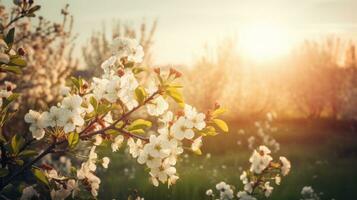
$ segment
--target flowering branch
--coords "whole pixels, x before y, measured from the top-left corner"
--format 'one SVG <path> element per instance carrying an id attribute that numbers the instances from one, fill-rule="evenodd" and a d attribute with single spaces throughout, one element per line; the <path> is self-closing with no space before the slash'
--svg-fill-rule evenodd
<path id="1" fill-rule="evenodd" d="M 3 28 L 2 30 L 4 30 L 8 28 L 17 21 L 23 18 L 28 17 L 34 17 L 35 15 L 34 13 L 40 9 L 41 8 L 39 5 L 35 5 L 33 4 L 33 0 L 32 0 L 28 2 L 24 1 L 15 1 L 15 3 L 18 7 L 18 9 L 22 9 L 21 10 L 16 17 L 11 19 Z"/>
<path id="2" fill-rule="evenodd" d="M 281 176 L 286 176 L 290 172 L 291 166 L 290 162 L 284 157 L 279 158 L 280 162 L 274 162 L 272 157 L 270 155 L 271 151 L 265 146 L 260 146 L 256 151 L 255 149 L 249 160 L 251 164 L 250 169 L 245 171 L 241 174 L 240 178 L 244 185 L 243 190 L 239 191 L 236 196 L 240 200 L 257 200 L 256 196 L 262 195 L 268 198 L 273 191 L 274 187 L 271 186 L 271 182 L 268 180 L 273 180 L 276 185 L 280 185 L 281 181 Z M 221 182 L 216 185 L 216 189 L 220 192 L 219 199 L 222 200 L 234 199 L 234 188 L 224 182 Z M 215 195 L 211 189 L 206 191 L 206 195 L 213 199 Z"/>
<path id="3" fill-rule="evenodd" d="M 97 146 L 101 145 L 103 140 L 109 140 L 112 151 L 116 152 L 126 140 L 130 155 L 141 164 L 145 164 L 150 170 L 149 174 L 151 181 L 155 187 L 160 183 L 172 185 L 179 179 L 175 166 L 178 158 L 185 149 L 201 155 L 202 138 L 206 136 L 212 136 L 217 134 L 217 129 L 228 133 L 228 126 L 223 120 L 216 118 L 225 111 L 217 106 L 206 115 L 197 111 L 194 107 L 184 103 L 184 99 L 180 90 L 182 86 L 174 81 L 181 77 L 181 73 L 173 69 L 162 71 L 158 69 L 153 70 L 154 76 L 148 76 L 155 78 L 145 82 L 136 80 L 143 69 L 135 64 L 142 61 L 143 54 L 142 47 L 134 40 L 126 38 L 119 38 L 114 40 L 112 49 L 114 55 L 100 65 L 104 72 L 101 78 L 94 77 L 91 84 L 80 78 L 71 78 L 72 84 L 62 90 L 63 99 L 56 105 L 41 113 L 31 109 L 25 116 L 25 122 L 29 123 L 32 137 L 40 143 L 44 138 L 51 137 L 52 141 L 43 152 L 38 155 L 31 148 L 32 140 L 26 142 L 22 136 L 16 135 L 6 145 L 11 145 L 9 152 L 4 152 L 5 156 L 10 155 L 10 159 L 3 164 L 5 169 L 8 173 L 2 180 L 1 190 L 17 177 L 30 168 L 35 177 L 50 188 L 52 198 L 65 199 L 71 192 L 73 196 L 81 188 L 89 189 L 92 195 L 97 197 L 100 180 L 95 174 L 97 164 L 101 164 L 103 168 L 107 168 L 110 161 L 108 157 L 99 158 L 95 151 Z M 54 150 L 60 145 L 65 145 L 61 152 L 65 154 L 75 147 L 83 140 L 90 140 L 83 145 L 90 147 L 88 159 L 82 162 L 81 166 L 69 172 L 57 172 L 56 168 L 46 164 L 41 165 L 40 169 L 35 167 L 36 163 L 49 154 L 59 152 Z M 145 108 L 151 121 L 139 117 L 135 119 L 128 119 L 141 108 Z M 181 110 L 175 114 L 169 110 L 168 97 L 180 105 Z M 112 114 L 113 110 L 120 110 L 120 115 L 114 119 Z M 184 139 L 190 142 L 191 148 L 184 147 Z M 19 160 L 25 164 L 20 167 L 13 168 Z M 153 133 L 145 134 L 152 127 L 157 128 Z M 32 186 L 28 186 L 26 190 L 33 191 Z M 23 154 L 30 157 L 23 158 Z"/>

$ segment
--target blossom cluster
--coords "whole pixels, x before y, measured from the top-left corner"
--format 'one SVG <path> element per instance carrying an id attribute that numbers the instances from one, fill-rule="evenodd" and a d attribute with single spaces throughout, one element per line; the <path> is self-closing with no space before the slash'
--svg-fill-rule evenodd
<path id="1" fill-rule="evenodd" d="M 270 147 L 273 151 L 274 152 L 278 152 L 280 149 L 280 144 L 273 138 L 271 134 L 277 131 L 277 128 L 272 125 L 272 124 L 276 118 L 276 114 L 273 112 L 268 112 L 266 116 L 266 120 L 265 120 L 261 122 L 259 121 L 255 122 L 256 132 L 257 137 L 253 136 L 253 135 L 248 138 L 247 140 L 248 144 L 248 148 L 253 149 L 255 149 L 258 142 L 256 141 L 259 139 L 263 145 Z"/>
<path id="2" fill-rule="evenodd" d="M 271 185 L 271 181 L 274 181 L 276 185 L 280 185 L 281 180 L 281 176 L 285 176 L 289 174 L 291 167 L 291 163 L 287 158 L 283 157 L 279 157 L 279 162 L 274 162 L 271 155 L 271 150 L 264 146 L 259 146 L 259 148 L 253 151 L 253 153 L 249 159 L 249 161 L 251 164 L 249 171 L 243 171 L 240 177 L 241 180 L 244 185 L 244 190 L 238 193 L 238 197 L 242 198 L 251 195 L 255 189 L 261 190 L 267 198 L 270 196 L 274 188 Z"/>
<path id="3" fill-rule="evenodd" d="M 255 150 L 249 159 L 249 161 L 251 164 L 250 169 L 242 172 L 240 179 L 244 186 L 242 190 L 237 193 L 236 197 L 241 200 L 255 200 L 258 198 L 254 195 L 261 194 L 266 197 L 266 198 L 270 196 L 274 188 L 272 185 L 272 182 L 279 186 L 281 182 L 281 177 L 289 174 L 291 168 L 291 164 L 289 160 L 284 157 L 280 157 L 278 162 L 274 162 L 272 156 L 270 155 L 271 151 L 265 146 L 259 146 L 259 148 Z M 217 199 L 223 200 L 234 199 L 234 187 L 227 184 L 223 182 L 216 185 L 216 189 L 220 192 L 219 198 Z M 212 190 L 207 190 L 206 195 L 214 199 L 214 194 Z"/>
<path id="4" fill-rule="evenodd" d="M 159 186 L 159 181 L 163 183 L 168 183 L 168 185 L 174 184 L 179 177 L 176 173 L 175 165 L 177 161 L 177 156 L 183 153 L 183 145 L 182 140 L 186 139 L 192 141 L 191 150 L 197 152 L 202 144 L 202 137 L 200 136 L 193 140 L 196 131 L 201 131 L 206 125 L 205 120 L 205 115 L 202 113 L 198 113 L 195 108 L 186 104 L 184 107 L 184 111 L 183 115 L 176 116 L 170 111 L 163 113 L 165 111 L 157 100 L 156 107 L 155 109 L 148 107 L 148 111 L 153 109 L 151 114 L 163 114 L 159 119 L 160 126 L 158 130 L 159 135 L 151 135 L 148 142 L 144 145 L 139 141 L 129 140 L 128 143 L 131 155 L 135 158 L 137 157 L 137 161 L 141 164 L 145 164 L 149 168 L 152 182 L 155 186 Z"/>
<path id="5" fill-rule="evenodd" d="M 55 141 L 67 141 L 69 148 L 75 148 L 77 143 L 83 140 L 90 140 L 91 149 L 87 158 L 76 171 L 75 176 L 68 176 L 66 180 L 68 187 L 56 187 L 51 191 L 51 195 L 74 195 L 75 191 L 85 188 L 91 192 L 92 196 L 97 196 L 100 183 L 100 179 L 96 174 L 97 164 L 101 164 L 103 168 L 107 168 L 110 160 L 107 156 L 100 159 L 96 151 L 96 146 L 104 146 L 109 143 L 112 151 L 116 153 L 125 141 L 130 154 L 140 164 L 145 164 L 149 169 L 152 184 L 158 186 L 160 182 L 169 186 L 175 183 L 179 178 L 176 168 L 177 157 L 183 153 L 185 149 L 190 149 L 193 153 L 201 154 L 202 139 L 204 136 L 217 134 L 216 128 L 226 132 L 228 128 L 224 121 L 216 118 L 225 111 L 217 105 L 214 110 L 211 110 L 205 114 L 197 111 L 194 107 L 185 103 L 178 89 L 182 87 L 174 81 L 182 75 L 174 69 L 166 70 L 154 69 L 155 79 L 151 79 L 146 83 L 139 82 L 139 74 L 142 70 L 134 64 L 142 61 L 143 53 L 142 48 L 135 40 L 127 38 L 116 38 L 112 45 L 113 55 L 100 66 L 104 72 L 101 77 L 94 77 L 92 83 L 81 79 L 72 78 L 72 86 L 62 88 L 63 99 L 57 105 L 53 106 L 47 111 L 41 112 L 30 110 L 25 116 L 25 121 L 30 124 L 29 128 L 34 139 L 39 140 L 55 138 Z M 140 110 L 141 115 L 148 115 L 152 121 L 141 119 L 134 119 L 130 114 Z M 169 97 L 181 106 L 176 113 L 170 110 Z M 50 176 L 46 172 L 46 178 L 57 180 Z M 183 145 L 190 144 L 188 148 Z M 146 130 L 155 127 L 150 131 Z M 151 125 L 156 122 L 156 126 Z"/>
<path id="6" fill-rule="evenodd" d="M 64 98 L 61 103 L 57 106 L 52 106 L 49 111 L 46 111 L 41 113 L 31 110 L 25 116 L 25 122 L 30 123 L 30 130 L 32 134 L 33 138 L 39 140 L 43 138 L 45 134 L 45 129 L 56 128 L 63 128 L 64 133 L 68 133 L 74 131 L 76 128 L 84 125 L 84 120 L 83 118 L 86 113 L 90 113 L 93 108 L 91 107 L 87 108 L 87 109 L 82 106 L 84 100 L 78 95 L 72 95 Z"/>
<path id="7" fill-rule="evenodd" d="M 6 81 L 5 80 L 4 87 L 5 88 L 0 88 L 0 109 L 3 105 L 4 100 L 8 98 L 12 95 L 13 95 L 13 91 L 16 87 L 17 86 L 13 83 Z"/>
<path id="8" fill-rule="evenodd" d="M 321 199 L 319 194 L 317 193 L 316 192 L 311 186 L 304 186 L 301 191 L 301 196 L 303 196 L 299 199 L 302 200 L 319 200 Z"/>

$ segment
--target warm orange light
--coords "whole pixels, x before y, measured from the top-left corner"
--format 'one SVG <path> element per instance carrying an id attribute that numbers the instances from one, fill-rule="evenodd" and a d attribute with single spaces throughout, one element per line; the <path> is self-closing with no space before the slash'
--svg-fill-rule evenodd
<path id="1" fill-rule="evenodd" d="M 289 37 L 289 33 L 281 27 L 276 26 L 268 24 L 250 24 L 242 27 L 239 36 L 239 46 L 243 53 L 246 57 L 255 61 L 264 61 L 276 58 L 288 53 L 292 45 L 292 41 Z"/>

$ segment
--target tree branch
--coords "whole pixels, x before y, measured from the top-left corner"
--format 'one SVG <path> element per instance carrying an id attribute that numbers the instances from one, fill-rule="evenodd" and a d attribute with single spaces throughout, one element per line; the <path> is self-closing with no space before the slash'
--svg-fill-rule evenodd
<path id="1" fill-rule="evenodd" d="M 122 129 L 125 127 L 118 128 L 117 129 L 116 124 L 128 117 L 142 106 L 153 100 L 156 95 L 160 94 L 160 90 L 158 90 L 149 97 L 141 104 L 138 105 L 128 112 L 124 114 L 117 120 L 112 124 L 111 125 L 100 130 L 89 133 L 84 135 L 82 134 L 79 139 L 85 139 L 98 134 L 103 134 L 108 130 L 112 129 L 117 130 L 126 135 L 130 137 L 134 137 L 142 140 L 147 142 L 148 138 L 141 136 L 133 134 Z M 27 163 L 21 168 L 13 174 L 0 185 L 0 192 L 2 191 L 4 187 L 8 185 L 12 180 L 18 176 L 24 171 L 43 158 L 43 157 L 52 152 L 52 151 L 56 146 L 64 143 L 68 140 L 64 139 L 60 140 L 62 141 L 56 141 L 55 137 L 51 145 L 47 147 L 44 151 L 33 160 Z M 91 126 L 95 123 L 90 123 L 89 126 Z M 80 132 L 84 134 L 84 131 Z"/>

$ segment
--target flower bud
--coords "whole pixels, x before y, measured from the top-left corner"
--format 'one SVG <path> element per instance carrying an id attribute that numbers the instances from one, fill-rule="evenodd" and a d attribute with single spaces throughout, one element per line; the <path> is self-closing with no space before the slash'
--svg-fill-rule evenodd
<path id="1" fill-rule="evenodd" d="M 177 112 L 177 116 L 184 116 L 185 115 L 184 111 L 181 110 Z"/>
<path id="2" fill-rule="evenodd" d="M 176 69 L 170 68 L 170 73 L 168 74 L 175 76 L 173 77 L 178 78 L 182 76 L 181 72 L 177 71 Z"/>
<path id="3" fill-rule="evenodd" d="M 23 56 L 26 54 L 25 50 L 23 48 L 19 48 L 17 51 L 18 55 Z"/>
<path id="4" fill-rule="evenodd" d="M 13 3 L 18 6 L 20 6 L 22 4 L 23 0 L 13 0 Z"/>
<path id="5" fill-rule="evenodd" d="M 118 69 L 117 73 L 119 77 L 120 77 L 124 76 L 125 73 L 123 69 L 119 68 L 121 69 Z"/>
<path id="6" fill-rule="evenodd" d="M 154 68 L 154 72 L 159 75 L 160 75 L 160 68 Z"/>
<path id="7" fill-rule="evenodd" d="M 5 86 L 7 91 L 11 91 L 15 89 L 16 87 L 17 86 L 13 83 L 8 81 L 5 81 Z"/>
<path id="8" fill-rule="evenodd" d="M 89 88 L 89 84 L 85 81 L 83 79 L 83 83 L 82 88 L 85 90 Z"/>
<path id="9" fill-rule="evenodd" d="M 217 102 L 215 102 L 214 107 L 214 109 L 218 109 L 222 106 Z"/>

